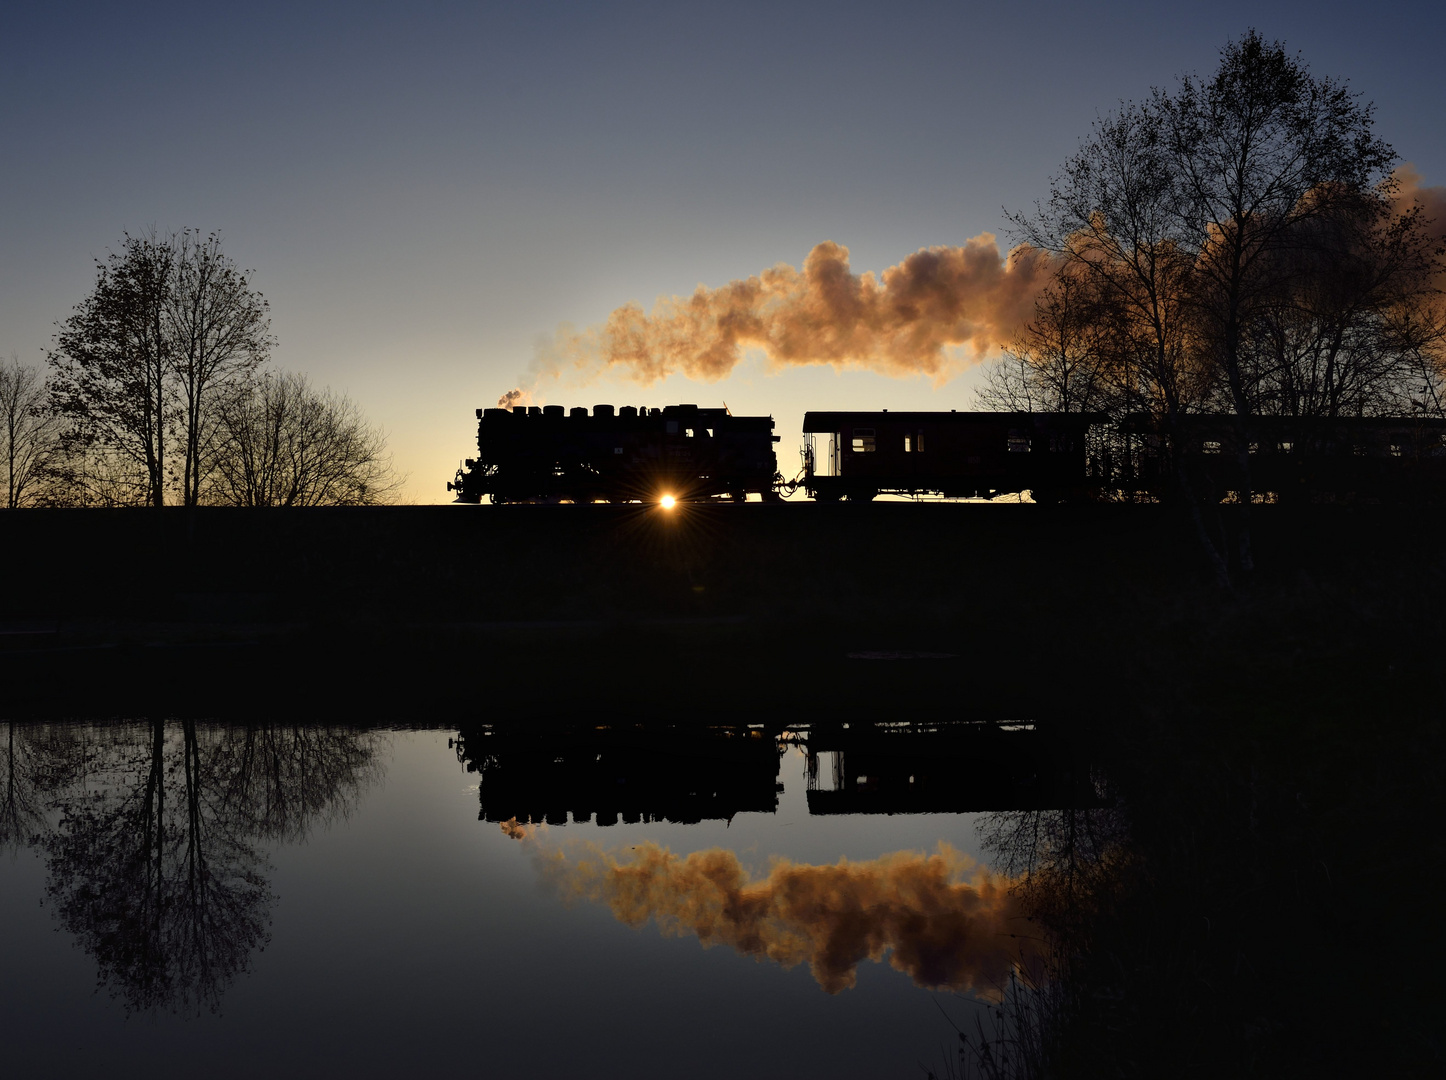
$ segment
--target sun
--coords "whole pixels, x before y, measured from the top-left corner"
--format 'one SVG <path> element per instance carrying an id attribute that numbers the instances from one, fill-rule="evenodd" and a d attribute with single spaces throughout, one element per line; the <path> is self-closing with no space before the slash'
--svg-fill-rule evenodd
<path id="1" fill-rule="evenodd" d="M 676 503 L 675 497 L 670 494 L 666 494 L 661 497 L 660 503 L 661 507 L 666 510 L 672 510 Z"/>

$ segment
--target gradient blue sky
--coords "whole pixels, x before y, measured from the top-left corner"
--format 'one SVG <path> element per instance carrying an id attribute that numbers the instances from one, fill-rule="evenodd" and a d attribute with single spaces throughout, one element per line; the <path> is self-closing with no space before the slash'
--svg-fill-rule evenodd
<path id="1" fill-rule="evenodd" d="M 1251 26 L 1301 52 L 1316 73 L 1345 78 L 1378 106 L 1378 131 L 1433 184 L 1445 184 L 1446 4 L 1234 3 L 1183 6 L 1137 3 L 650 4 L 256 3 L 234 5 L 8 2 L 0 16 L 0 354 L 40 363 L 54 326 L 93 283 L 93 264 L 130 229 L 215 228 L 272 303 L 277 363 L 348 393 L 388 430 L 412 502 L 447 501 L 444 483 L 474 443 L 473 408 L 491 404 L 525 372 L 538 339 L 566 321 L 584 327 L 630 299 L 643 303 L 801 260 L 818 241 L 849 246 L 855 270 L 882 270 L 918 248 L 1005 230 L 1003 208 L 1028 208 L 1096 116 L 1186 71 L 1211 72 L 1221 46 Z M 814 368 L 771 375 L 755 360 L 715 385 L 675 379 L 647 389 L 613 383 L 547 393 L 558 404 L 699 402 L 777 416 L 782 469 L 792 475 L 804 408 L 958 408 L 971 404 L 971 376 L 944 384 Z"/>

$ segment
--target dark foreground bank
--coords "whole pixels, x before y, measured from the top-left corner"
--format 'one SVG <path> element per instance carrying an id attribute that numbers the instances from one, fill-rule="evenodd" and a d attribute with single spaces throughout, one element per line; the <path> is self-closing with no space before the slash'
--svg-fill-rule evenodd
<path id="1" fill-rule="evenodd" d="M 881 504 L 657 508 L 596 506 L 432 507 L 375 509 L 23 511 L 0 514 L 0 555 L 7 569 L 0 609 L 0 656 L 16 705 L 61 709 L 97 690 L 110 702 L 229 684 L 238 697 L 338 710 L 451 707 L 565 714 L 580 709 L 696 715 L 745 709 L 783 716 L 800 709 L 1104 710 L 1142 661 L 1189 659 L 1192 635 L 1221 618 L 1278 619 L 1278 632 L 1305 645 L 1318 618 L 1380 618 L 1392 651 L 1415 649 L 1390 608 L 1413 603 L 1441 564 L 1435 542 L 1446 516 L 1380 508 L 1256 509 L 1252 524 L 1260 571 L 1239 597 L 1214 590 L 1190 531 L 1165 508 Z"/>

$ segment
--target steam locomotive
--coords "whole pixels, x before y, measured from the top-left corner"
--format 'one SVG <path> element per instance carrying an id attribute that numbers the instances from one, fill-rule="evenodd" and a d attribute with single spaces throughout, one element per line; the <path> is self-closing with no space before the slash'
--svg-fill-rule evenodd
<path id="1" fill-rule="evenodd" d="M 478 457 L 467 460 L 448 489 L 457 492 L 457 502 L 478 503 L 485 494 L 494 504 L 519 501 L 655 502 L 665 497 L 689 501 L 724 496 L 741 502 L 750 494 L 776 500 L 779 482 L 772 417 L 734 417 L 727 409 L 680 405 L 657 408 L 595 406 L 590 416 L 586 408 L 552 406 L 478 409 Z"/>
<path id="2" fill-rule="evenodd" d="M 867 501 L 883 495 L 991 498 L 1028 491 L 1035 502 L 1077 501 L 1112 496 L 1162 498 L 1180 482 L 1219 500 L 1247 486 L 1283 500 L 1429 499 L 1446 490 L 1446 420 L 1425 417 L 1309 418 L 1262 417 L 1251 421 L 1249 445 L 1240 445 L 1236 418 L 1206 414 L 1190 417 L 1167 439 L 1151 416 L 1133 416 L 1121 423 L 1090 413 L 815 411 L 805 414 L 801 472 L 787 482 L 778 471 L 772 416 L 733 416 L 727 409 L 681 404 L 663 408 L 558 406 L 478 409 L 478 456 L 465 461 L 448 487 L 460 502 L 646 502 L 760 498 L 770 502 L 801 490 L 816 501 Z"/>

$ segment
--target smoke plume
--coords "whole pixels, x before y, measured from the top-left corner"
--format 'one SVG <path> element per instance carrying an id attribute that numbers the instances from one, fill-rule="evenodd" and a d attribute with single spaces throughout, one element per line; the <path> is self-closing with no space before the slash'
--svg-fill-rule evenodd
<path id="1" fill-rule="evenodd" d="M 583 381 L 602 375 L 622 375 L 647 386 L 676 373 L 705 382 L 727 377 L 749 347 L 759 349 L 775 368 L 814 364 L 865 368 L 893 376 L 926 375 L 940 382 L 1010 339 L 1032 315 L 1035 295 L 1048 279 L 1048 261 L 1027 245 L 1003 257 L 992 234 L 984 233 L 959 246 L 921 249 L 879 275 L 851 271 L 848 248 L 829 241 L 815 246 L 799 269 L 783 264 L 715 289 L 699 286 L 691 296 L 659 298 L 650 313 L 634 302 L 615 309 L 604 323 L 578 332 L 564 326 L 538 350 L 531 375 L 538 380 L 567 376 Z"/>
<path id="2" fill-rule="evenodd" d="M 734 852 L 717 848 L 681 856 L 647 842 L 632 849 L 624 860 L 593 847 L 571 862 L 563 852 L 540 856 L 544 875 L 557 885 L 564 898 L 607 903 L 618 920 L 636 928 L 653 919 L 665 934 L 696 936 L 706 948 L 721 943 L 742 954 L 790 967 L 806 962 L 819 985 L 831 994 L 854 986 L 859 963 L 884 958 L 922 987 L 972 990 L 994 997 L 1012 969 L 1032 948 L 1029 930 L 1005 880 L 977 871 L 967 883 L 961 877 L 975 867 L 971 859 L 944 843 L 934 855 L 901 852 L 870 861 L 817 866 L 777 859 L 764 880 L 750 880 Z"/>
<path id="3" fill-rule="evenodd" d="M 1396 194 L 1397 203 L 1404 208 L 1415 202 L 1421 205 L 1424 217 L 1430 222 L 1427 227 L 1429 235 L 1439 243 L 1446 243 L 1446 186 L 1424 186 L 1420 172 L 1407 163 L 1395 172 L 1400 185 Z"/>
<path id="4" fill-rule="evenodd" d="M 519 388 L 514 388 L 501 396 L 497 403 L 497 408 L 511 409 L 521 407 L 525 407 L 534 403 L 532 395 L 529 391 Z"/>

